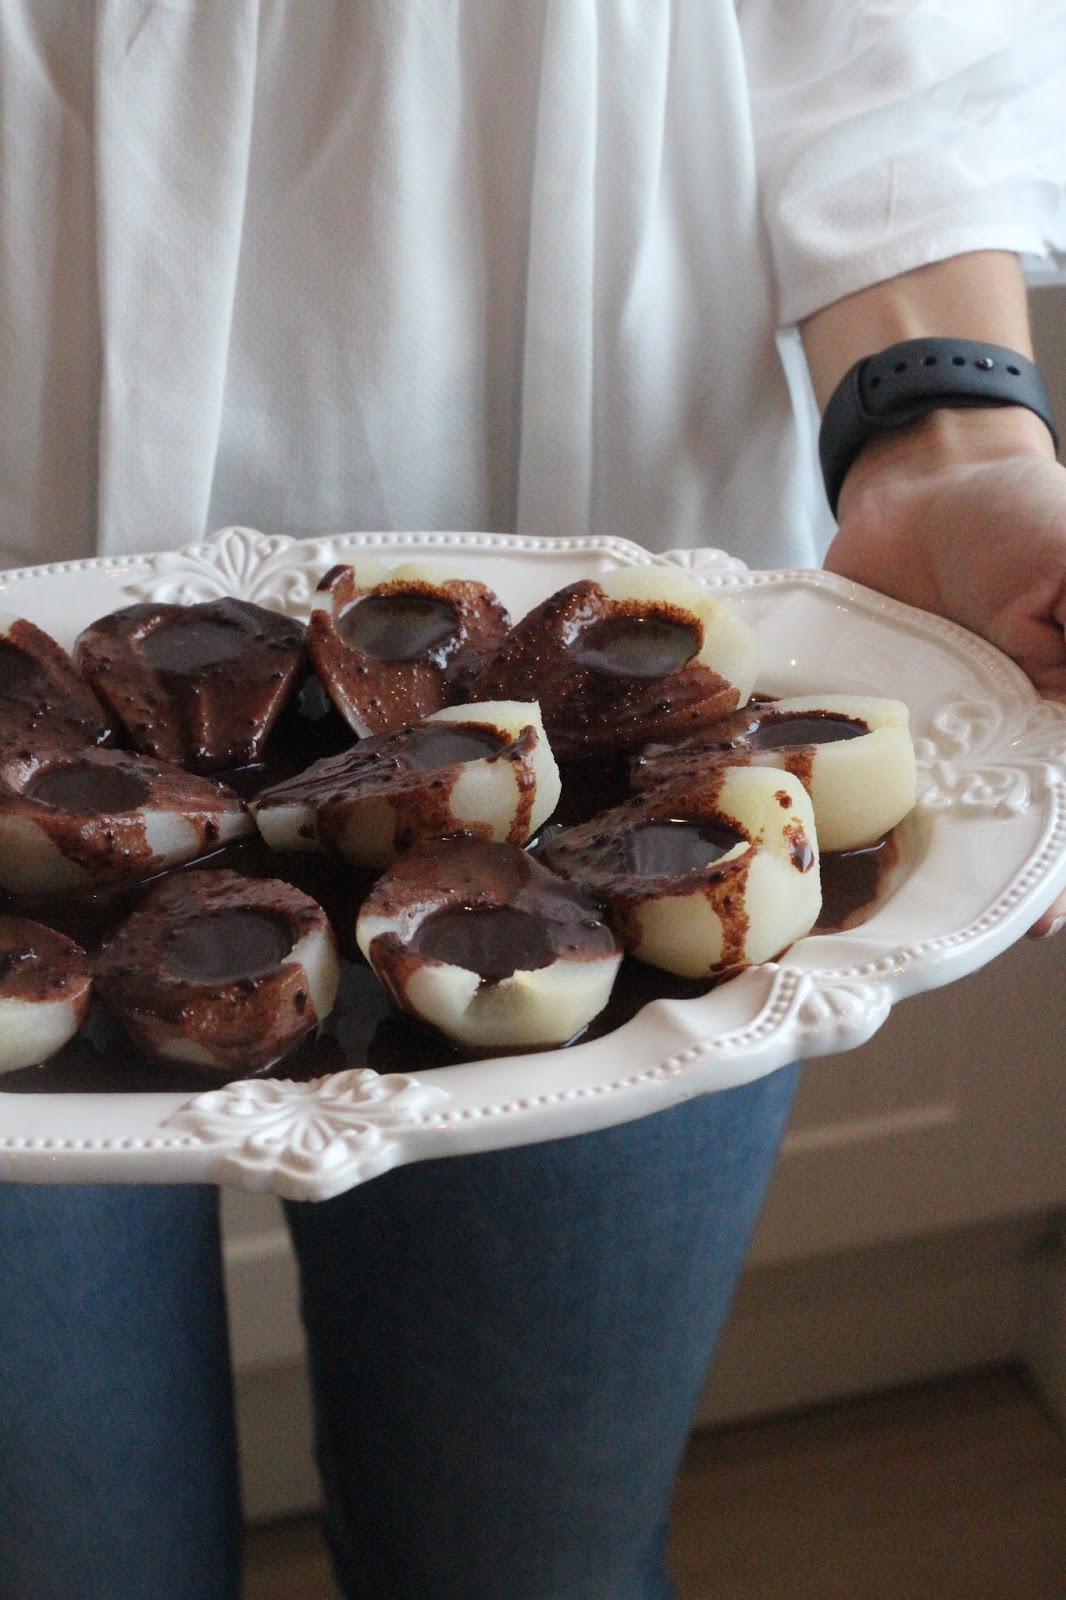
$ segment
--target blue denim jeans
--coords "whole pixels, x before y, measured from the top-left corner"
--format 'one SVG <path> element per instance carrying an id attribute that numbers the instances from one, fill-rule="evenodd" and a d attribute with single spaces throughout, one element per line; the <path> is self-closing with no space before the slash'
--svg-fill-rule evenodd
<path id="1" fill-rule="evenodd" d="M 700 1099 L 633 1124 L 569 1140 L 404 1167 L 329 1203 L 287 1207 L 301 1268 L 330 1542 L 343 1592 L 354 1600 L 667 1600 L 674 1593 L 662 1555 L 671 1493 L 693 1412 L 756 1219 L 794 1092 L 797 1070 L 789 1067 L 749 1086 Z M 237 1600 L 239 1535 L 229 1380 L 213 1195 L 201 1189 L 0 1187 L 0 1595 L 5 1600 Z"/>
<path id="2" fill-rule="evenodd" d="M 0 1186 L 0 1597 L 12 1600 L 230 1600 L 238 1594 L 239 1548 L 234 1436 L 215 1192 L 205 1188 Z"/>

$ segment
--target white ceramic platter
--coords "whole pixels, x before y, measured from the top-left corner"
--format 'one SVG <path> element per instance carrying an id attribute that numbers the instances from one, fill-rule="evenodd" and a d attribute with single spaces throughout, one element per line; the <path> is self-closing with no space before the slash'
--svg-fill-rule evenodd
<path id="1" fill-rule="evenodd" d="M 900 862 L 891 893 L 867 922 L 849 932 L 809 936 L 778 962 L 751 970 L 696 1000 L 656 1000 L 613 1034 L 566 1049 L 424 1071 L 416 1077 L 352 1069 L 308 1083 L 250 1080 L 201 1094 L 5 1094 L 0 1082 L 0 1177 L 34 1181 L 226 1182 L 308 1200 L 331 1197 L 403 1162 L 562 1137 L 634 1119 L 691 1097 L 753 1080 L 793 1059 L 852 1049 L 874 1033 L 896 1001 L 975 971 L 1018 939 L 1066 883 L 1066 710 L 1040 701 L 1023 675 L 995 650 L 953 625 L 817 572 L 751 572 L 719 551 L 652 555 L 630 543 L 607 539 L 539 540 L 489 534 L 357 534 L 300 542 L 229 528 L 206 543 L 177 553 L 93 560 L 0 575 L 0 609 L 29 617 L 68 646 L 83 625 L 107 611 L 145 599 L 187 603 L 231 595 L 306 617 L 316 580 L 332 565 L 370 547 L 392 561 L 428 556 L 491 584 L 515 618 L 560 586 L 618 565 L 679 564 L 740 611 L 760 635 L 764 666 L 758 688 L 776 694 L 831 690 L 894 695 L 909 703 L 919 756 L 921 803 L 900 831 Z"/>

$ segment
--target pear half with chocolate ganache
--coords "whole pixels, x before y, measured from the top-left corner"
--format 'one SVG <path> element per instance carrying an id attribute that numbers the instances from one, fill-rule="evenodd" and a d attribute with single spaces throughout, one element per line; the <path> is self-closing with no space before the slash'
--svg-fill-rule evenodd
<path id="1" fill-rule="evenodd" d="M 0 752 L 0 887 L 18 895 L 34 897 L 130 885 L 173 866 L 181 865 L 255 831 L 244 801 L 219 782 L 127 751 L 88 747 L 80 751 Z"/>
<path id="2" fill-rule="evenodd" d="M 547 840 L 538 852 L 552 869 L 579 884 L 602 905 L 623 946 L 639 960 L 685 977 L 714 979 L 771 959 L 814 927 L 821 907 L 819 860 L 811 801 L 797 778 L 787 773 L 746 767 L 710 767 L 678 773 L 672 780 Z"/>
<path id="3" fill-rule="evenodd" d="M 747 702 L 755 682 L 759 651 L 753 629 L 683 573 L 663 566 L 614 569 L 595 579 L 581 580 L 551 595 L 516 624 L 471 690 L 479 698 L 536 699 L 540 703 L 548 736 L 561 763 L 598 762 L 635 753 L 652 738 L 680 739 Z"/>
<path id="4" fill-rule="evenodd" d="M 308 648 L 318 677 L 345 720 L 363 738 L 411 724 L 444 707 L 468 698 L 468 686 L 506 633 L 511 619 L 494 592 L 476 580 L 455 577 L 444 564 L 409 563 L 390 569 L 373 556 L 362 555 L 354 565 L 335 565 L 319 582 L 309 625 Z"/>
<path id="5" fill-rule="evenodd" d="M 92 687 L 121 723 L 127 741 L 139 752 L 205 774 L 255 763 L 277 718 L 306 673 L 305 630 L 301 622 L 245 601 L 227 598 L 190 605 L 143 603 L 115 611 L 89 625 L 75 641 L 75 661 Z"/>
<path id="6" fill-rule="evenodd" d="M 148 1053 L 229 1073 L 257 1071 L 282 1056 L 330 1013 L 337 995 L 340 967 L 335 939 L 325 913 L 311 897 L 282 881 L 248 878 L 227 869 L 180 872 L 156 886 L 98 954 L 95 967 L 98 990 L 105 1006 Z"/>
<path id="7" fill-rule="evenodd" d="M 410 726 L 361 740 L 350 751 L 319 761 L 302 774 L 266 789 L 250 805 L 263 839 L 275 850 L 321 850 L 359 866 L 382 867 L 419 840 L 465 832 L 477 837 L 521 844 L 553 813 L 561 794 L 559 773 L 535 703 L 474 703 L 443 709 Z"/>
<path id="8" fill-rule="evenodd" d="M 56 640 L 27 619 L 0 613 L 0 745 L 3 749 L 34 748 L 44 741 L 52 747 L 79 748 L 112 742 L 115 728 L 98 698 L 77 671 L 73 662 Z"/>
<path id="9" fill-rule="evenodd" d="M 89 959 L 83 949 L 68 937 L 23 916 L 0 915 L 0 1073 L 40 1064 L 66 1044 L 79 1029 L 87 1013 L 92 992 L 92 973 Z"/>
<path id="10" fill-rule="evenodd" d="M 653 744 L 633 764 L 630 775 L 635 789 L 646 790 L 690 767 L 716 763 L 763 766 L 788 771 L 800 779 L 811 797 L 820 848 L 827 853 L 851 850 L 875 843 L 897 825 L 916 805 L 917 768 L 907 706 L 893 698 L 813 693 L 754 704 L 676 746 Z"/>
<path id="11" fill-rule="evenodd" d="M 517 846 L 461 838 L 427 843 L 408 851 L 380 878 L 361 907 L 355 928 L 358 945 L 400 1009 L 423 1019 L 454 1043 L 481 1051 L 543 1048 L 567 1043 L 605 1007 L 621 960 L 621 949 L 594 900 L 573 884 L 565 882 Z"/>

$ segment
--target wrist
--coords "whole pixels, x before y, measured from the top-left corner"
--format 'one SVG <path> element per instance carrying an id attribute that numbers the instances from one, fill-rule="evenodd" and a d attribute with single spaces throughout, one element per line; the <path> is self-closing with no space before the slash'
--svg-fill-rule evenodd
<path id="1" fill-rule="evenodd" d="M 969 450 L 971 438 L 980 450 L 984 441 L 1017 437 L 1020 431 L 1010 419 L 1015 411 L 1034 414 L 1052 445 L 1056 442 L 1049 398 L 1040 370 L 1022 353 L 996 344 L 938 336 L 929 336 L 894 344 L 853 364 L 840 380 L 825 406 L 819 437 L 819 451 L 827 497 L 834 513 L 844 480 L 862 455 L 875 443 L 898 434 L 907 437 L 914 425 L 929 415 L 942 412 L 991 411 L 1000 419 L 989 429 L 950 425 L 930 437 Z M 906 454 L 912 452 L 909 437 Z"/>
<path id="2" fill-rule="evenodd" d="M 837 513 L 842 517 L 865 495 L 902 489 L 919 479 L 931 488 L 936 478 L 945 473 L 1027 455 L 1055 459 L 1055 447 L 1050 431 L 1038 415 L 1021 406 L 1008 405 L 992 408 L 938 408 L 908 424 L 871 439 L 854 460 L 841 484 Z"/>

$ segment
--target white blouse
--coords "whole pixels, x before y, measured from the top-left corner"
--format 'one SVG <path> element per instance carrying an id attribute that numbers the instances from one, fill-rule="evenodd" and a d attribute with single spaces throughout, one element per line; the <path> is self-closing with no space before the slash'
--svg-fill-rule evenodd
<path id="1" fill-rule="evenodd" d="M 299 0 L 0 0 L 0 559 L 6 565 L 186 544 L 231 521 L 298 536 L 350 528 L 493 528 L 536 534 L 612 533 L 655 547 L 722 544 L 758 567 L 816 563 L 829 526 L 812 454 L 814 417 L 793 323 L 811 310 L 896 272 L 977 247 L 1041 256 L 1066 249 L 1066 5 L 1050 0 Z"/>

